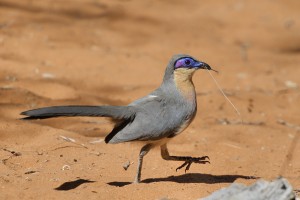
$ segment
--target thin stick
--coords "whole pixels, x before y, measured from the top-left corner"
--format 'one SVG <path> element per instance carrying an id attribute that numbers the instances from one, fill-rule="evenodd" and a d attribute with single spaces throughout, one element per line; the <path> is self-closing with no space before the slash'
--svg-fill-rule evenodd
<path id="1" fill-rule="evenodd" d="M 214 81 L 216 85 L 222 94 L 225 98 L 232 106 L 238 115 L 241 116 L 240 112 L 238 110 L 235 106 L 226 95 L 223 91 L 222 89 L 216 80 L 210 72 L 211 71 L 207 70 L 210 75 Z"/>

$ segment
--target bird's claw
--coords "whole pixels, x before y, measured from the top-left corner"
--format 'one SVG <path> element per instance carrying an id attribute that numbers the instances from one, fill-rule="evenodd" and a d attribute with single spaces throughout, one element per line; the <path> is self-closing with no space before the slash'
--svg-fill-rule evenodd
<path id="1" fill-rule="evenodd" d="M 185 171 L 185 173 L 189 170 L 192 163 L 196 163 L 203 164 L 209 163 L 210 165 L 210 161 L 209 160 L 210 160 L 208 156 L 205 156 L 201 157 L 188 157 L 186 161 L 180 166 L 177 169 L 176 167 L 176 171 L 186 166 Z M 206 160 L 207 158 L 208 160 Z"/>

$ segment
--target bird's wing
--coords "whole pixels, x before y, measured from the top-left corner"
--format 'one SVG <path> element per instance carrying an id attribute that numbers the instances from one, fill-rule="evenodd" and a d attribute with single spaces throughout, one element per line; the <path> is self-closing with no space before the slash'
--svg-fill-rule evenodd
<path id="1" fill-rule="evenodd" d="M 157 140 L 166 137 L 171 134 L 176 126 L 176 110 L 176 103 L 168 102 L 167 104 L 166 98 L 152 94 L 149 95 L 134 102 L 129 105 L 136 108 L 135 118 L 132 122 L 128 123 L 128 122 L 121 123 L 106 137 L 109 138 L 108 143 L 117 143 L 138 140 Z"/>

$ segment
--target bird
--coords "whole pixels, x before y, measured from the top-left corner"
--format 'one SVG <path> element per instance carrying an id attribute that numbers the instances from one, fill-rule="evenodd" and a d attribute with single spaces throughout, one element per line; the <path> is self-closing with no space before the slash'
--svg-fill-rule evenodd
<path id="1" fill-rule="evenodd" d="M 77 105 L 55 106 L 39 108 L 22 112 L 21 115 L 26 115 L 21 119 L 25 120 L 44 119 L 58 117 L 73 117 L 78 116 L 101 117 L 108 117 L 114 122 L 114 126 L 109 134 L 105 138 L 105 143 L 112 144 L 137 141 L 143 144 L 138 156 L 137 171 L 133 183 L 141 183 L 141 173 L 144 157 L 153 147 L 160 146 L 161 156 L 164 160 L 173 161 L 180 161 L 184 162 L 175 171 L 185 167 L 185 172 L 189 170 L 192 163 L 203 164 L 210 163 L 208 156 L 195 157 L 187 156 L 171 156 L 166 145 L 170 140 L 185 130 L 191 123 L 194 119 L 197 111 L 197 102 L 195 88 L 192 79 L 194 73 L 199 69 L 211 70 L 216 71 L 210 67 L 207 63 L 198 60 L 190 55 L 182 54 L 178 54 L 172 56 L 167 65 L 161 85 L 156 89 L 147 95 L 134 101 L 127 105 L 114 106 L 110 105 L 91 106 Z"/>

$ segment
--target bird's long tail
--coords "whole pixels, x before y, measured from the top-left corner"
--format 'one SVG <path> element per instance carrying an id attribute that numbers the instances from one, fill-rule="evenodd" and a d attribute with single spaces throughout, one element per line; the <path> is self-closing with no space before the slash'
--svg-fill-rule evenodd
<path id="1" fill-rule="evenodd" d="M 30 110 L 22 112 L 21 115 L 24 115 L 28 117 L 21 118 L 25 120 L 39 119 L 43 119 L 56 117 L 69 116 L 67 117 L 75 116 L 79 116 L 102 117 L 110 117 L 114 119 L 129 119 L 133 117 L 135 112 L 134 111 L 132 107 L 128 106 L 55 106 L 51 107 L 47 107 Z"/>

